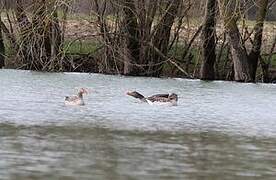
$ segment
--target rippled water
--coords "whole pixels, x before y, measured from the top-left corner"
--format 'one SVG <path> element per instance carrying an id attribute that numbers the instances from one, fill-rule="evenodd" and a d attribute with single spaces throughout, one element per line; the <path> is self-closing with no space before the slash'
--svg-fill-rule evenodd
<path id="1" fill-rule="evenodd" d="M 204 82 L 195 80 L 173 79 L 138 78 L 89 74 L 63 73 L 41 73 L 25 71 L 0 70 L 0 90 L 1 94 L 0 117 L 0 179 L 116 179 L 205 179 L 209 180 L 218 179 L 275 179 L 276 175 L 276 86 L 265 84 L 243 84 L 228 82 Z M 146 95 L 150 95 L 155 93 L 174 92 L 179 95 L 179 106 L 174 107 L 160 106 L 152 106 L 140 103 L 124 94 L 129 90 L 136 90 Z M 79 86 L 88 88 L 92 91 L 85 99 L 87 105 L 83 107 L 67 107 L 63 105 L 64 96 L 74 94 Z"/>

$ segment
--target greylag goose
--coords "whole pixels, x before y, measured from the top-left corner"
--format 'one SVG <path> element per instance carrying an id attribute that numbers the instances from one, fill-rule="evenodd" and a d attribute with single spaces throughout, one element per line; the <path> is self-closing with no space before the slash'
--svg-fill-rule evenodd
<path id="1" fill-rule="evenodd" d="M 78 93 L 77 95 L 70 96 L 66 96 L 65 98 L 65 102 L 64 100 L 65 105 L 81 106 L 85 105 L 83 98 L 83 94 L 88 94 L 88 91 L 86 89 L 82 88 L 81 88 Z"/>
<path id="2" fill-rule="evenodd" d="M 130 91 L 132 92 L 127 92 L 127 95 L 131 96 L 140 100 L 143 102 L 147 103 L 153 105 L 151 104 L 163 105 L 167 105 L 176 106 L 177 104 L 178 98 L 177 94 L 173 93 L 169 94 L 159 94 L 153 95 L 149 97 L 145 97 L 141 94 L 136 91 Z"/>

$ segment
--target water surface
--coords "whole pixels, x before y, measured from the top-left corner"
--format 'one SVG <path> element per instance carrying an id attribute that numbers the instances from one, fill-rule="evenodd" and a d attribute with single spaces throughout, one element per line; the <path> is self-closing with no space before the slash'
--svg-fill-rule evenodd
<path id="1" fill-rule="evenodd" d="M 94 74 L 62 73 L 42 73 L 26 71 L 0 70 L 0 90 L 1 94 L 0 117 L 0 179 L 140 179 L 211 179 L 275 179 L 276 173 L 276 86 L 267 84 L 242 84 L 230 82 L 204 82 L 196 80 L 144 78 L 123 77 Z M 150 106 L 125 95 L 128 90 L 136 90 L 148 96 L 155 93 L 172 92 L 179 94 L 179 106 L 174 107 L 160 106 Z M 85 97 L 86 106 L 80 107 L 67 107 L 63 105 L 64 96 L 73 94 L 82 86 L 90 89 L 91 93 Z"/>

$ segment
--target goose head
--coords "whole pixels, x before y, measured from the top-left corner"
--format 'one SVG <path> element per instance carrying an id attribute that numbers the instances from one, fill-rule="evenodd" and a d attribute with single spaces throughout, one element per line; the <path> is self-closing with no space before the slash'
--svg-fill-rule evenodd
<path id="1" fill-rule="evenodd" d="M 88 94 L 88 91 L 84 88 L 80 88 L 78 94 L 79 97 L 82 97 L 84 93 L 85 94 Z"/>
<path id="2" fill-rule="evenodd" d="M 130 91 L 126 93 L 126 94 L 135 98 L 142 99 L 145 97 L 136 91 Z"/>
<path id="3" fill-rule="evenodd" d="M 173 93 L 169 95 L 169 99 L 172 100 L 178 101 L 178 95 L 174 93 Z"/>

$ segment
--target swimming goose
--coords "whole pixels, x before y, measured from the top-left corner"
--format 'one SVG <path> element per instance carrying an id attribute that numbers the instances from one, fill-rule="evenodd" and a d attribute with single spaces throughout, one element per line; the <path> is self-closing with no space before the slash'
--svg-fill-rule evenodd
<path id="1" fill-rule="evenodd" d="M 178 98 L 177 94 L 174 93 L 170 94 L 157 94 L 149 97 L 145 97 L 141 94 L 136 91 L 130 91 L 132 92 L 127 92 L 127 95 L 131 96 L 149 104 L 165 105 L 169 105 L 176 106 L 177 104 Z"/>
<path id="2" fill-rule="evenodd" d="M 88 91 L 86 89 L 82 88 L 81 88 L 78 93 L 78 95 L 68 96 L 65 97 L 65 105 L 72 105 L 81 106 L 85 105 L 83 98 L 83 94 L 88 94 Z"/>

